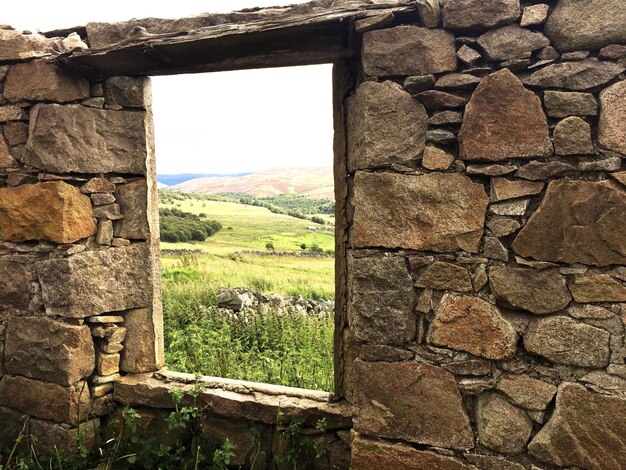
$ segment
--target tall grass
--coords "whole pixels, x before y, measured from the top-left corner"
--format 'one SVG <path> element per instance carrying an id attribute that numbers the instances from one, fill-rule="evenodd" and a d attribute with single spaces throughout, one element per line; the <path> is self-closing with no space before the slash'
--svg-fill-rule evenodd
<path id="1" fill-rule="evenodd" d="M 179 263 L 163 271 L 163 293 L 166 363 L 171 370 L 312 389 L 333 391 L 333 315 L 315 316 L 293 312 L 286 314 L 271 310 L 265 312 L 261 310 L 246 314 L 225 314 L 215 306 L 215 297 L 218 285 L 224 285 L 224 278 L 220 281 L 186 261 L 187 267 Z M 266 292 L 273 290 L 269 286 L 281 285 L 281 280 L 272 278 L 266 271 L 266 276 L 259 275 L 257 285 L 250 277 L 244 285 Z M 285 290 L 304 297 L 324 297 L 327 293 L 313 291 L 310 285 L 304 291 L 293 285 Z"/>

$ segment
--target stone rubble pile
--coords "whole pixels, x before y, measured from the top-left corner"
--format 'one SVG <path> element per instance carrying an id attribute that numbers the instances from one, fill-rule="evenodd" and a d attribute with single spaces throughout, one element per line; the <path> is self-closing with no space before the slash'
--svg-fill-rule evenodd
<path id="1" fill-rule="evenodd" d="M 309 315 L 326 316 L 334 311 L 334 301 L 330 300 L 323 300 L 305 299 L 301 296 L 280 296 L 275 294 L 265 295 L 244 287 L 237 288 L 221 288 L 218 292 L 216 298 L 217 305 L 220 309 L 224 309 L 233 312 L 253 313 L 259 311 L 266 313 L 270 311 L 274 313 L 287 315 L 292 314 L 302 314 Z"/>

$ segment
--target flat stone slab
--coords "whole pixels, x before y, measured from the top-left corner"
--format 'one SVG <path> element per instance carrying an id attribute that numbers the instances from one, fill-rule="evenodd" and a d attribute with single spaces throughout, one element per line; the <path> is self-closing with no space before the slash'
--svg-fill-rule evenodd
<path id="1" fill-rule="evenodd" d="M 25 159 L 25 163 L 39 169 L 57 173 L 115 173 L 144 175 L 146 170 L 147 146 L 147 129 L 145 119 L 145 113 L 140 111 L 121 111 L 103 110 L 77 105 L 37 104 L 31 111 L 30 132 Z"/>

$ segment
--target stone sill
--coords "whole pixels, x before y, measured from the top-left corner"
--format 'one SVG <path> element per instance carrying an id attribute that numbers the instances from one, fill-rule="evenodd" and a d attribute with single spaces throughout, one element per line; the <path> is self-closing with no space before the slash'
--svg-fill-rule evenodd
<path id="1" fill-rule="evenodd" d="M 286 423 L 295 418 L 302 418 L 306 424 L 313 426 L 321 419 L 325 420 L 328 429 L 350 429 L 352 425 L 352 407 L 345 401 L 331 402 L 331 394 L 324 392 L 212 377 L 201 377 L 198 381 L 206 387 L 196 399 L 196 405 L 201 407 L 209 405 L 212 413 L 224 417 L 249 420 L 269 424 L 277 424 L 279 412 L 282 414 L 281 423 Z M 174 408 L 169 390 L 178 389 L 189 392 L 197 381 L 193 375 L 162 370 L 155 373 L 137 374 L 126 375 L 115 383 L 114 392 L 115 400 L 124 405 L 136 405 L 153 408 L 168 409 Z M 191 405 L 194 399 L 186 394 L 183 405 Z"/>

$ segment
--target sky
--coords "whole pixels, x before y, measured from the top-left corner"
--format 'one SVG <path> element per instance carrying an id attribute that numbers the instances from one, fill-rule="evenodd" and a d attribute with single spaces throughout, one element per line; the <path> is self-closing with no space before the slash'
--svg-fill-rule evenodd
<path id="1" fill-rule="evenodd" d="M 332 165 L 332 86 L 330 65 L 312 66 L 152 77 L 157 167 L 158 174 L 199 173 L 235 173 L 257 171 L 280 167 L 315 167 Z M 8 2 L 2 8 L 1 22 L 19 29 L 43 31 L 83 25 L 90 21 L 109 22 L 145 17 L 177 18 L 208 12 L 217 13 L 258 6 L 289 5 L 295 0 L 177 0 L 173 2 L 156 2 L 152 0 L 108 0 L 104 2 L 87 2 L 76 8 L 64 8 L 64 4 L 47 0 L 31 0 L 27 2 Z"/>

